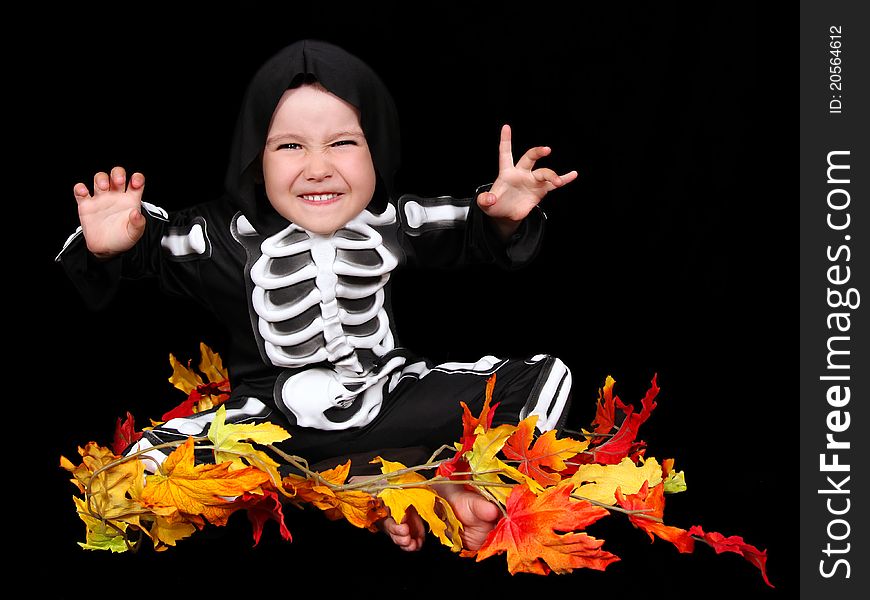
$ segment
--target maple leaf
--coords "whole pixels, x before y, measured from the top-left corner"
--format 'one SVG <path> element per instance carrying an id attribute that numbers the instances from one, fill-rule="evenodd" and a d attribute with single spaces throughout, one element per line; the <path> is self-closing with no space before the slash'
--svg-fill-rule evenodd
<path id="1" fill-rule="evenodd" d="M 623 404 L 618 397 L 614 398 L 614 403 L 626 414 L 625 418 L 616 433 L 609 439 L 594 448 L 582 457 L 583 460 L 605 464 L 615 464 L 621 461 L 624 457 L 628 456 L 637 445 L 635 441 L 640 427 L 649 417 L 656 404 L 654 400 L 659 391 L 656 381 L 656 376 L 654 376 L 650 387 L 642 400 L 642 409 L 640 413 L 635 413 L 633 406 Z"/>
<path id="2" fill-rule="evenodd" d="M 189 416 L 218 406 L 227 400 L 230 394 L 230 388 L 227 370 L 223 366 L 220 355 L 214 352 L 204 343 L 200 343 L 201 360 L 199 366 L 200 372 L 205 375 L 207 382 L 203 380 L 202 376 L 191 368 L 189 360 L 187 366 L 182 365 L 173 354 L 170 354 L 170 361 L 173 371 L 168 380 L 178 389 L 187 394 L 187 399 L 161 417 L 164 422 L 177 417 Z"/>
<path id="3" fill-rule="evenodd" d="M 199 528 L 193 522 L 167 519 L 158 515 L 154 515 L 152 525 L 148 528 L 144 530 L 152 540 L 155 551 L 160 552 L 176 545 L 179 540 L 190 537 Z"/>
<path id="4" fill-rule="evenodd" d="M 194 444 L 192 438 L 188 438 L 185 443 L 172 452 L 162 464 L 160 473 L 149 476 L 141 493 L 142 502 L 157 513 L 168 518 L 186 520 L 188 516 L 201 516 L 211 523 L 217 525 L 225 525 L 228 517 L 240 506 L 233 501 L 245 492 L 259 491 L 259 486 L 269 481 L 269 474 L 257 468 L 247 467 L 230 471 L 230 463 L 194 465 Z"/>
<path id="5" fill-rule="evenodd" d="M 535 427 L 538 419 L 538 415 L 531 415 L 519 423 L 516 430 L 507 440 L 502 452 L 508 459 L 521 461 L 517 469 L 521 472 L 533 478 L 544 487 L 557 484 L 561 479 L 559 472 L 566 468 L 565 460 L 570 459 L 587 448 L 588 441 L 578 441 L 570 438 L 556 439 L 556 430 L 551 430 L 534 439 Z"/>
<path id="6" fill-rule="evenodd" d="M 569 572 L 577 568 L 588 568 L 602 570 L 620 558 L 600 548 L 604 541 L 591 537 L 581 530 L 608 514 L 607 510 L 584 501 L 570 499 L 572 486 L 569 480 L 556 486 L 550 487 L 537 495 L 524 484 L 515 486 L 507 500 L 507 513 L 490 533 L 477 553 L 477 562 L 496 554 L 507 553 L 508 570 L 512 575 L 521 572 L 546 575 L 552 571 L 560 574 Z"/>
<path id="7" fill-rule="evenodd" d="M 497 456 L 504 446 L 508 438 L 516 431 L 517 427 L 512 425 L 505 424 L 495 428 L 478 432 L 471 451 L 465 454 L 473 474 L 472 479 L 476 482 L 495 484 L 486 487 L 488 492 L 503 505 L 506 503 L 509 491 L 505 486 L 503 475 L 519 483 L 524 483 L 537 494 L 543 487 L 534 478 L 505 463 Z"/>
<path id="8" fill-rule="evenodd" d="M 741 536 L 733 536 L 725 537 L 723 534 L 716 532 L 705 533 L 700 526 L 694 526 L 689 529 L 688 533 L 711 546 L 717 553 L 728 552 L 733 552 L 742 556 L 748 561 L 759 569 L 766 584 L 771 587 L 774 587 L 769 580 L 766 572 L 767 550 L 761 551 L 756 547 L 745 542 Z"/>
<path id="9" fill-rule="evenodd" d="M 89 513 L 106 520 L 119 520 L 138 525 L 136 515 L 142 508 L 138 502 L 127 496 L 132 487 L 144 477 L 144 472 L 142 462 L 134 459 L 124 461 L 110 450 L 93 442 L 89 442 L 85 447 L 79 447 L 78 451 L 82 458 L 82 464 L 75 465 L 65 457 L 61 457 L 60 466 L 74 475 L 73 482 L 83 494 L 91 493 L 86 504 Z"/>
<path id="10" fill-rule="evenodd" d="M 428 484 L 428 480 L 418 473 L 412 471 L 389 478 L 390 484 L 419 484 L 420 487 L 385 488 L 378 493 L 378 497 L 382 499 L 396 522 L 401 522 L 408 508 L 413 506 L 422 519 L 429 525 L 430 531 L 455 553 L 462 550 L 460 532 L 462 525 L 456 517 L 450 504 L 436 493 Z M 376 457 L 372 462 L 380 462 L 382 473 L 387 474 L 406 469 L 406 465 Z"/>
<path id="11" fill-rule="evenodd" d="M 694 541 L 689 532 L 683 529 L 666 525 L 661 522 L 664 510 L 664 500 L 663 483 L 651 487 L 644 485 L 636 494 L 624 495 L 620 489 L 615 491 L 617 502 L 621 507 L 631 510 L 644 510 L 643 516 L 637 515 L 629 515 L 630 522 L 636 527 L 646 531 L 652 541 L 658 537 L 674 544 L 681 553 L 692 553 L 694 548 Z"/>
<path id="12" fill-rule="evenodd" d="M 649 485 L 654 486 L 662 481 L 662 473 L 661 468 L 654 458 L 648 459 L 640 465 L 636 465 L 630 458 L 626 457 L 617 464 L 608 465 L 590 464 L 580 466 L 571 478 L 575 485 L 575 495 L 609 505 L 617 504 L 616 490 L 621 489 L 624 494 L 633 494 Z"/>
<path id="13" fill-rule="evenodd" d="M 678 472 L 673 470 L 674 458 L 662 460 L 662 475 L 664 482 L 664 491 L 666 494 L 677 493 L 687 490 L 687 486 L 683 470 Z"/>
<path id="14" fill-rule="evenodd" d="M 265 523 L 272 519 L 279 524 L 279 533 L 284 540 L 292 541 L 292 536 L 284 521 L 282 505 L 275 490 L 264 490 L 263 494 L 259 495 L 246 492 L 242 495 L 241 506 L 246 509 L 247 515 L 252 524 L 254 541 L 254 546 L 257 546 L 261 538 Z"/>
<path id="15" fill-rule="evenodd" d="M 278 486 L 282 478 L 278 471 L 279 464 L 263 451 L 255 449 L 249 442 L 267 445 L 286 440 L 292 436 L 280 426 L 270 423 L 248 424 L 225 424 L 226 410 L 224 406 L 220 406 L 216 412 L 207 434 L 214 446 L 215 463 L 230 462 L 232 470 L 253 466 L 269 473 L 274 483 Z"/>
<path id="16" fill-rule="evenodd" d="M 87 550 L 108 550 L 117 553 L 127 551 L 128 547 L 126 535 L 127 523 L 110 524 L 92 515 L 89 510 L 85 500 L 77 497 L 73 497 L 79 517 L 83 520 L 86 526 L 86 541 L 78 545 Z"/>
<path id="17" fill-rule="evenodd" d="M 112 451 L 116 454 L 120 455 L 131 445 L 136 442 L 142 437 L 143 433 L 135 431 L 135 424 L 133 415 L 127 410 L 125 421 L 122 423 L 120 416 L 117 420 L 113 438 Z"/>
<path id="18" fill-rule="evenodd" d="M 375 532 L 379 529 L 375 524 L 389 514 L 382 500 L 360 490 L 333 490 L 328 484 L 340 486 L 345 484 L 351 465 L 350 459 L 344 464 L 317 474 L 319 479 L 311 479 L 291 474 L 284 478 L 282 487 L 290 493 L 324 511 L 325 516 L 331 520 L 346 519 L 354 526 Z"/>
<path id="19" fill-rule="evenodd" d="M 460 402 L 463 412 L 462 420 L 463 426 L 463 433 L 459 443 L 455 444 L 457 451 L 451 459 L 441 463 L 436 471 L 436 475 L 456 479 L 467 479 L 471 476 L 455 477 L 454 473 L 468 471 L 470 467 L 464 456 L 472 448 L 479 426 L 483 432 L 489 430 L 494 416 L 494 412 L 498 405 L 490 407 L 497 375 L 494 373 L 486 379 L 485 398 L 479 417 L 474 417 L 465 402 Z"/>
<path id="20" fill-rule="evenodd" d="M 615 425 L 615 411 L 614 398 L 612 393 L 615 381 L 612 377 L 608 375 L 605 380 L 605 385 L 603 389 L 599 389 L 599 397 L 596 406 L 596 415 L 592 423 L 593 429 L 593 433 L 600 434 L 608 434 Z"/>

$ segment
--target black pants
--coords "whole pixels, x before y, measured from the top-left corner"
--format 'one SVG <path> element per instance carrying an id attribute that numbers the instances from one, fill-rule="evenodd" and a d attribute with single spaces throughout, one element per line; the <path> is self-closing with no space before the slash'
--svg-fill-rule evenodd
<path id="1" fill-rule="evenodd" d="M 383 399 L 377 416 L 365 426 L 333 431 L 327 431 L 293 424 L 279 411 L 256 399 L 248 398 L 232 399 L 225 404 L 228 423 L 272 422 L 286 429 L 292 437 L 277 445 L 285 452 L 302 457 L 320 470 L 352 459 L 353 473 L 376 472 L 378 467 L 368 464 L 368 460 L 377 455 L 406 464 L 424 462 L 433 451 L 442 445 L 459 441 L 462 433 L 462 402 L 466 404 L 473 416 L 478 416 L 485 400 L 486 380 L 495 372 L 496 378 L 491 404 L 494 408 L 493 425 L 518 422 L 530 414 L 537 414 L 539 430 L 561 429 L 569 410 L 571 379 L 570 372 L 561 360 L 548 355 L 539 355 L 525 360 L 488 358 L 475 363 L 446 363 L 433 366 L 422 374 L 398 374 L 395 381 L 383 393 Z M 206 434 L 214 410 L 181 419 L 174 419 L 145 433 L 139 447 Z M 202 452 L 202 462 L 209 462 L 207 452 Z"/>

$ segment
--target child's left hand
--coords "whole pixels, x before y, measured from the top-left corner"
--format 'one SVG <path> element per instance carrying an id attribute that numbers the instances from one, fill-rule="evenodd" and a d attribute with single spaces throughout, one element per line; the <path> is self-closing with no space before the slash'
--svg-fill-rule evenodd
<path id="1" fill-rule="evenodd" d="M 550 154 L 551 148 L 544 146 L 535 147 L 528 150 L 514 166 L 511 143 L 511 128 L 506 124 L 502 127 L 499 148 L 499 173 L 489 192 L 483 192 L 477 196 L 478 205 L 495 223 L 501 236 L 506 239 L 515 232 L 520 223 L 543 198 L 548 192 L 563 186 L 574 180 L 578 175 L 575 170 L 560 176 L 550 168 L 533 169 L 536 161 Z"/>

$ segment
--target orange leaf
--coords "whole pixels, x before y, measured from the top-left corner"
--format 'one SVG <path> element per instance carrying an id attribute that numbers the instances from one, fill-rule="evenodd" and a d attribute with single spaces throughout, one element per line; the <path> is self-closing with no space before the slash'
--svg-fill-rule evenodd
<path id="1" fill-rule="evenodd" d="M 761 551 L 756 547 L 745 542 L 741 536 L 733 536 L 725 537 L 723 534 L 716 532 L 705 533 L 700 526 L 694 526 L 689 529 L 689 534 L 696 536 L 702 541 L 711 546 L 717 553 L 728 552 L 733 552 L 741 555 L 760 570 L 763 578 L 768 586 L 775 587 L 770 583 L 766 571 L 767 550 Z"/>
<path id="2" fill-rule="evenodd" d="M 156 512 L 171 519 L 177 518 L 188 520 L 184 515 L 200 515 L 212 524 L 224 525 L 231 514 L 241 506 L 233 500 L 246 492 L 259 491 L 259 486 L 269 481 L 269 474 L 256 468 L 229 469 L 231 463 L 227 462 L 218 465 L 206 464 L 194 465 L 194 439 L 188 438 L 185 443 L 172 452 L 162 464 L 161 473 L 148 476 L 140 498 L 147 507 L 164 509 Z"/>
<path id="3" fill-rule="evenodd" d="M 637 527 L 647 532 L 652 541 L 657 537 L 674 544 L 681 553 L 691 553 L 694 549 L 694 541 L 689 532 L 680 528 L 664 525 L 661 521 L 664 510 L 664 486 L 662 482 L 651 489 L 645 482 L 636 494 L 624 496 L 621 489 L 617 488 L 615 493 L 617 502 L 621 507 L 631 510 L 646 510 L 643 514 L 650 518 L 638 515 L 629 515 L 629 520 Z"/>
<path id="4" fill-rule="evenodd" d="M 334 490 L 330 487 L 315 480 L 293 475 L 283 478 L 283 487 L 290 493 L 324 511 L 325 516 L 331 520 L 346 519 L 354 526 L 377 532 L 376 522 L 389 515 L 382 500 L 362 491 L 354 490 Z M 350 469 L 351 460 L 344 464 L 318 474 L 323 480 L 335 486 L 340 486 L 344 484 Z"/>
<path id="5" fill-rule="evenodd" d="M 515 486 L 506 502 L 507 515 L 499 521 L 477 553 L 477 561 L 506 551 L 509 573 L 524 572 L 545 575 L 552 571 L 565 574 L 576 568 L 588 568 L 602 570 L 619 558 L 599 548 L 604 542 L 579 531 L 608 514 L 607 510 L 584 501 L 570 500 L 572 485 L 569 481 L 554 487 L 548 488 L 537 496 L 524 484 Z"/>
<path id="6" fill-rule="evenodd" d="M 659 391 L 656 381 L 656 376 L 654 376 L 650 387 L 642 400 L 642 409 L 640 413 L 635 413 L 633 406 L 622 403 L 618 397 L 614 398 L 616 405 L 623 410 L 626 416 L 618 430 L 610 439 L 596 447 L 583 456 L 584 460 L 601 464 L 616 464 L 631 453 L 632 449 L 641 444 L 635 442 L 639 428 L 649 417 L 656 404 L 654 400 Z"/>
<path id="7" fill-rule="evenodd" d="M 508 439 L 502 451 L 508 459 L 521 461 L 517 469 L 521 472 L 530 476 L 545 487 L 557 484 L 561 479 L 559 472 L 566 468 L 565 460 L 571 458 L 586 449 L 588 441 L 579 442 L 570 438 L 556 439 L 556 430 L 551 430 L 541 435 L 536 439 L 534 437 L 537 415 L 531 415 L 518 424 L 516 431 Z"/>
<path id="8" fill-rule="evenodd" d="M 592 423 L 594 433 L 601 434 L 608 434 L 614 426 L 615 422 L 615 412 L 614 399 L 612 392 L 615 381 L 611 376 L 607 376 L 604 388 L 599 390 L 599 398 L 596 407 L 596 416 Z"/>

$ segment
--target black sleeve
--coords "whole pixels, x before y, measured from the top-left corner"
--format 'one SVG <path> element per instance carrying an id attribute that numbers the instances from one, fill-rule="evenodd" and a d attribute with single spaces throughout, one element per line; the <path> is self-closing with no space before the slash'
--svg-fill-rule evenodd
<path id="1" fill-rule="evenodd" d="M 476 198 L 479 193 L 486 190 L 485 186 L 478 189 L 473 197 L 460 199 L 444 196 L 432 198 L 425 198 L 408 194 L 399 198 L 397 211 L 402 246 L 410 264 L 427 267 L 447 267 L 465 264 L 494 264 L 505 269 L 516 269 L 528 264 L 537 254 L 541 245 L 546 216 L 538 206 L 529 214 L 509 240 L 503 242 L 490 219 L 477 205 Z"/>
<path id="2" fill-rule="evenodd" d="M 143 202 L 142 213 L 146 219 L 146 227 L 143 236 L 132 249 L 108 260 L 97 259 L 87 248 L 81 226 L 69 237 L 55 260 L 61 265 L 87 305 L 96 310 L 102 309 L 111 302 L 119 287 L 122 279 L 156 278 L 161 289 L 166 293 L 196 298 L 202 291 L 198 282 L 198 270 L 194 262 L 210 258 L 212 250 L 207 221 L 195 207 L 170 215 L 158 207 Z"/>

